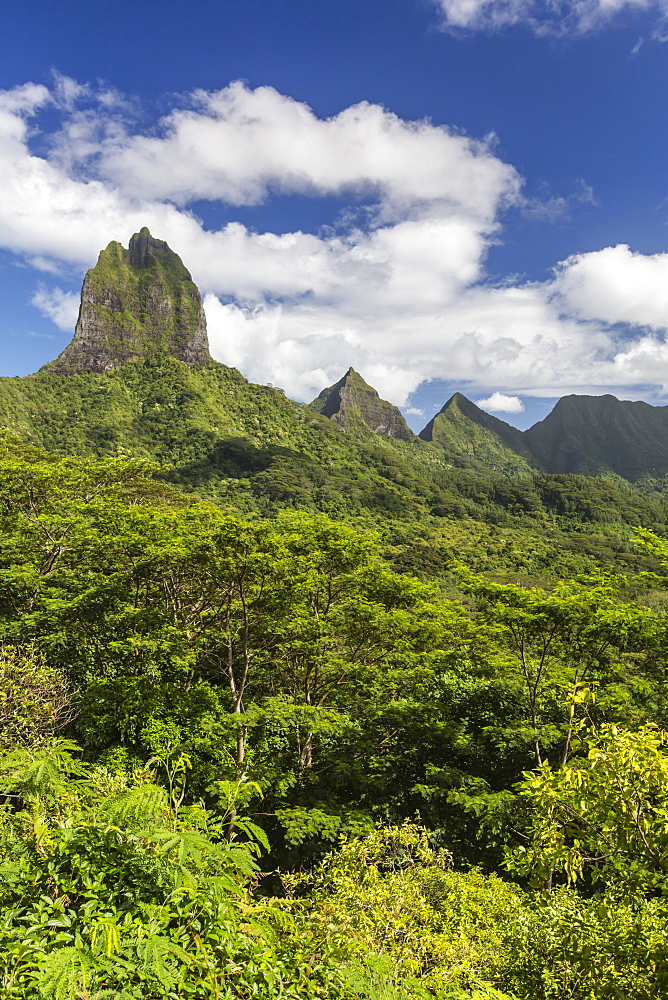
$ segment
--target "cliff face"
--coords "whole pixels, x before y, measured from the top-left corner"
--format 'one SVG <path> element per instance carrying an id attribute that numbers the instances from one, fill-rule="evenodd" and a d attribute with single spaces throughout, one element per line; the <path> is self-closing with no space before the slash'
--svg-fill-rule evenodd
<path id="1" fill-rule="evenodd" d="M 80 309 L 73 340 L 49 368 L 74 372 L 107 372 L 119 367 L 132 358 L 145 357 L 157 351 L 164 351 L 191 366 L 211 363 L 205 317 L 199 291 L 181 260 L 164 241 L 154 239 L 146 227 L 132 237 L 127 250 L 114 240 L 101 252 L 96 266 L 87 272 L 83 285 Z"/>
<path id="2" fill-rule="evenodd" d="M 392 404 L 380 398 L 378 394 L 352 367 L 336 384 L 325 389 L 309 406 L 340 425 L 343 430 L 348 432 L 367 428 L 377 434 L 407 441 L 414 439 L 414 435 L 407 425 L 405 420 L 399 409 Z"/>

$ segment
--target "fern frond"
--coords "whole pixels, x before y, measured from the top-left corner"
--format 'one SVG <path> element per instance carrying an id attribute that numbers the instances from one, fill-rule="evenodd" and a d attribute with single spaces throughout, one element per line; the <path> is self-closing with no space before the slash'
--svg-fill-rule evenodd
<path id="1" fill-rule="evenodd" d="M 46 1000 L 71 1000 L 81 994 L 81 992 L 88 989 L 93 964 L 90 955 L 74 947 L 64 947 L 54 951 L 45 958 L 40 964 L 37 983 L 40 996 Z"/>
<path id="2" fill-rule="evenodd" d="M 191 957 L 185 950 L 163 935 L 150 934 L 136 939 L 136 952 L 144 972 L 156 978 L 165 990 L 171 989 L 178 985 L 180 974 L 179 968 L 174 968 L 170 959 L 176 959 L 180 964 L 190 965 L 192 961 Z"/>
<path id="3" fill-rule="evenodd" d="M 160 850 L 167 855 L 175 856 L 181 865 L 190 860 L 197 864 L 207 857 L 222 864 L 228 864 L 230 851 L 226 845 L 218 845 L 213 843 L 205 836 L 199 832 L 185 831 L 155 830 L 148 835 L 150 839 L 160 845 Z"/>
<path id="4" fill-rule="evenodd" d="M 91 930 L 91 944 L 94 951 L 99 941 L 101 946 L 99 950 L 108 958 L 117 953 L 121 950 L 120 930 L 115 919 L 111 917 L 103 917 L 97 919 L 93 924 Z"/>
<path id="5" fill-rule="evenodd" d="M 90 994 L 90 1000 L 137 1000 L 138 995 L 135 991 L 122 990 L 120 993 L 116 988 L 108 989 L 107 988 L 100 990 L 96 990 L 94 993 Z"/>
<path id="6" fill-rule="evenodd" d="M 151 783 L 146 783 L 122 793 L 105 803 L 103 814 L 110 824 L 120 826 L 153 824 L 159 819 L 163 819 L 168 812 L 169 805 L 167 792 L 161 786 Z"/>
<path id="7" fill-rule="evenodd" d="M 5 794 L 17 792 L 34 796 L 57 795 L 63 792 L 67 785 L 68 779 L 84 777 L 88 771 L 72 754 L 80 752 L 80 748 L 71 741 L 57 738 L 39 747 L 19 747 L 0 757 L 0 791 Z"/>

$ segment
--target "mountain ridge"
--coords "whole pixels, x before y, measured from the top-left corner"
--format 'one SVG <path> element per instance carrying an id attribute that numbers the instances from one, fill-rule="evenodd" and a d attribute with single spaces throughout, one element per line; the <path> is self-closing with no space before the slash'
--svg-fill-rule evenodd
<path id="1" fill-rule="evenodd" d="M 556 473 L 569 472 L 589 475 L 614 474 L 635 483 L 646 476 L 659 477 L 668 473 L 668 406 L 654 406 L 642 401 L 623 401 L 612 395 L 592 396 L 571 394 L 558 400 L 550 414 L 523 433 L 524 439 L 532 453 L 541 460 L 545 468 Z"/>
<path id="2" fill-rule="evenodd" d="M 341 429 L 351 441 L 384 441 L 386 462 L 393 450 L 409 449 L 400 460 L 423 470 L 431 464 L 441 475 L 454 468 L 484 474 L 527 477 L 536 473 L 600 475 L 636 482 L 668 476 L 668 407 L 619 400 L 612 396 L 563 396 L 546 418 L 523 432 L 484 410 L 460 393 L 455 393 L 416 437 L 398 408 L 380 396 L 352 367 L 306 407 L 252 385 L 238 372 L 211 359 L 201 295 L 180 257 L 145 227 L 131 237 L 127 250 L 114 240 L 101 252 L 96 265 L 85 274 L 78 320 L 72 341 L 55 360 L 30 377 L 0 380 L 0 421 L 25 440 L 74 453 L 110 454 L 135 451 L 167 461 L 170 447 L 169 421 L 196 437 L 217 442 L 231 435 L 244 435 L 263 446 L 281 447 L 288 437 L 293 448 L 313 454 L 313 440 L 306 446 L 305 429 L 313 419 L 325 441 L 325 427 Z M 178 364 L 192 371 L 210 372 L 201 378 L 179 373 Z M 152 379 L 166 378 L 165 386 L 151 384 Z M 178 446 L 186 455 L 189 447 L 182 441 Z"/>
<path id="3" fill-rule="evenodd" d="M 597 396 L 574 394 L 561 397 L 547 416 L 523 432 L 483 411 L 460 393 L 455 393 L 420 433 L 420 437 L 435 446 L 457 466 L 512 475 L 539 472 L 619 477 L 633 483 L 648 478 L 657 479 L 668 475 L 668 406 L 653 406 L 642 401 L 624 401 L 610 394 Z"/>
<path id="4" fill-rule="evenodd" d="M 422 439 L 441 449 L 458 467 L 496 471 L 506 474 L 525 474 L 531 471 L 531 455 L 522 440 L 522 432 L 496 417 L 484 411 L 458 391 L 451 397 L 418 435 Z"/>

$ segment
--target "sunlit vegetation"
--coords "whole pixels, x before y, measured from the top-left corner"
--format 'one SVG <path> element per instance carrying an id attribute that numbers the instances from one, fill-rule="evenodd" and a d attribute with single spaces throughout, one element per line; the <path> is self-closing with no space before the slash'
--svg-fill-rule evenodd
<path id="1" fill-rule="evenodd" d="M 666 501 L 608 481 L 571 476 L 498 479 L 407 460 L 409 445 L 357 441 L 368 467 L 344 463 L 349 438 L 330 428 L 333 460 L 295 475 L 296 451 L 242 438 L 196 475 L 137 457 L 67 457 L 5 437 L 0 464 L 0 608 L 3 642 L 0 658 L 0 982 L 3 996 L 20 1000 L 230 998 L 561 1000 L 650 1000 L 668 986 L 666 665 Z M 319 502 L 337 475 L 360 486 L 342 490 L 338 506 Z M 413 500 L 384 508 L 379 481 L 391 496 Z"/>

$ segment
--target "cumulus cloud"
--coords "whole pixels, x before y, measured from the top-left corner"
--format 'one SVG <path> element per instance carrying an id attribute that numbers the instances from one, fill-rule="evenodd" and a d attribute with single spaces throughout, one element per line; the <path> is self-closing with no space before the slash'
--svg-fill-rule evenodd
<path id="1" fill-rule="evenodd" d="M 668 6 L 664 0 L 550 0 L 546 3 L 541 0 L 433 0 L 442 18 L 442 27 L 448 31 L 475 30 L 495 31 L 515 25 L 522 25 L 540 35 L 551 34 L 583 34 L 601 29 L 623 12 L 654 11 L 658 19 L 655 37 L 662 37 L 663 31 L 661 26 L 668 11 Z"/>
<path id="2" fill-rule="evenodd" d="M 511 396 L 496 391 L 490 397 L 476 401 L 477 406 L 486 411 L 494 413 L 498 412 L 513 413 L 520 413 L 524 411 L 524 404 L 518 396 Z"/>
<path id="3" fill-rule="evenodd" d="M 79 296 L 74 293 L 65 291 L 59 287 L 49 288 L 40 282 L 30 301 L 45 317 L 49 319 L 62 331 L 72 331 L 78 317 Z"/>
<path id="4" fill-rule="evenodd" d="M 492 154 L 489 141 L 476 141 L 428 121 L 406 122 L 378 105 L 362 102 L 324 120 L 317 118 L 309 107 L 265 86 L 252 90 L 238 81 L 215 93 L 199 92 L 192 96 L 194 107 L 177 109 L 160 121 L 157 136 L 129 135 L 123 141 L 116 135 L 103 144 L 98 168 L 101 175 L 134 196 L 165 199 L 183 205 L 194 199 L 223 200 L 232 205 L 256 205 L 273 193 L 296 193 L 313 196 L 355 191 L 375 202 L 379 218 L 385 222 L 437 203 L 447 215 L 452 210 L 490 224 L 497 212 L 500 198 L 517 196 L 520 182 L 516 171 Z"/>
<path id="5" fill-rule="evenodd" d="M 311 300 L 278 305 L 266 304 L 251 307 L 219 302 L 214 295 L 207 298 L 206 305 L 213 353 L 221 360 L 239 367 L 255 381 L 278 383 L 298 399 L 309 399 L 341 375 L 351 363 L 387 398 L 401 405 L 423 380 L 438 377 L 482 387 L 498 385 L 521 392 L 538 389 L 548 396 L 559 395 L 559 385 L 593 384 L 605 378 L 610 362 L 597 362 L 612 352 L 612 338 L 595 324 L 564 319 L 543 286 L 498 289 L 473 285 L 435 306 L 415 300 L 401 309 L 384 302 L 382 287 L 377 295 L 365 297 L 361 288 L 356 302 L 326 304 Z"/>
<path id="6" fill-rule="evenodd" d="M 485 272 L 486 251 L 500 236 L 504 211 L 525 206 L 519 174 L 495 155 L 491 140 L 476 141 L 430 122 L 405 122 L 381 107 L 363 103 L 321 120 L 311 109 L 266 87 L 253 91 L 238 83 L 211 94 L 186 95 L 172 114 L 142 132 L 120 96 L 57 79 L 51 89 L 31 84 L 0 94 L 0 246 L 42 271 L 60 273 L 59 285 L 38 287 L 31 301 L 61 329 L 73 329 L 78 296 L 61 287 L 67 274 L 80 274 L 112 238 L 123 243 L 145 224 L 181 255 L 204 294 L 213 355 L 256 381 L 277 384 L 298 400 L 310 400 L 353 364 L 387 398 L 402 405 L 422 381 L 438 378 L 469 384 L 474 392 L 489 393 L 489 406 L 527 394 L 559 395 L 567 389 L 667 383 L 668 255 L 642 256 L 621 245 L 563 260 L 548 282 L 489 285 Z M 317 232 L 259 232 L 238 221 L 207 230 L 190 208 L 200 198 L 246 206 L 287 193 L 351 199 L 352 209 L 337 226 Z M 62 121 L 57 131 L 39 135 L 40 110 L 48 106 Z M 582 183 L 574 197 L 590 201 L 594 194 Z"/>
<path id="7" fill-rule="evenodd" d="M 555 288 L 571 314 L 588 319 L 598 319 L 612 324 L 621 322 L 664 329 L 668 326 L 668 254 L 645 255 L 632 252 L 628 245 L 622 244 L 591 253 L 574 255 L 559 265 Z"/>

